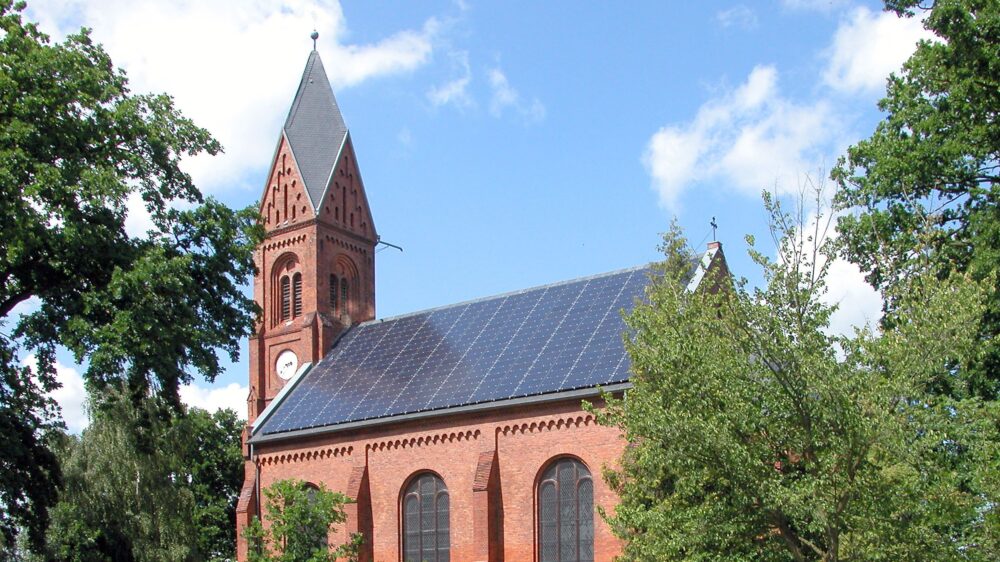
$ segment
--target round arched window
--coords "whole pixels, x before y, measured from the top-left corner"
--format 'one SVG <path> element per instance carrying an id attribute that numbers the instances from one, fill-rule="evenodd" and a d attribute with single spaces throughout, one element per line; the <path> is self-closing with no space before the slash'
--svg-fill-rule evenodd
<path id="1" fill-rule="evenodd" d="M 442 479 L 431 473 L 424 473 L 410 481 L 403 496 L 403 542 L 404 562 L 450 562 L 449 511 L 449 500 L 448 491 Z"/>
<path id="2" fill-rule="evenodd" d="M 592 562 L 594 558 L 593 483 L 589 470 L 580 462 L 571 458 L 563 458 L 552 463 L 544 472 L 538 486 L 539 558 L 541 562 Z"/>

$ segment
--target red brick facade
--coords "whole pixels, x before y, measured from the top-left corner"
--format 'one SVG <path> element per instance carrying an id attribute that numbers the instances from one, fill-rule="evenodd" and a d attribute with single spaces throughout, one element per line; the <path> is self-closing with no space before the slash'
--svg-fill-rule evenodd
<path id="1" fill-rule="evenodd" d="M 537 561 L 537 486 L 540 473 L 554 460 L 568 455 L 584 462 L 593 476 L 595 505 L 611 508 L 617 499 L 600 477 L 602 467 L 615 465 L 625 444 L 617 430 L 596 425 L 592 415 L 581 411 L 578 400 L 470 414 L 449 416 L 417 422 L 387 424 L 364 430 L 335 433 L 307 440 L 257 445 L 252 464 L 259 469 L 259 485 L 265 488 L 279 479 L 298 478 L 344 492 L 358 502 L 348 507 L 349 522 L 331 537 L 331 545 L 345 542 L 350 532 L 365 533 L 365 559 L 379 561 L 401 561 L 401 496 L 411 477 L 430 470 L 444 481 L 449 491 L 451 561 Z M 621 549 L 606 525 L 595 515 L 595 560 L 611 560 Z"/>
<path id="2" fill-rule="evenodd" d="M 401 502 L 403 491 L 413 477 L 429 471 L 443 479 L 450 501 L 450 558 L 454 561 L 538 561 L 538 486 L 541 473 L 554 461 L 569 456 L 581 461 L 592 475 L 594 505 L 611 509 L 617 498 L 601 478 L 602 467 L 615 465 L 625 444 L 618 430 L 596 425 L 593 416 L 583 411 L 579 398 L 519 405 L 405 421 L 387 420 L 364 428 L 249 444 L 245 433 L 246 479 L 238 504 L 237 525 L 239 530 L 261 511 L 261 490 L 281 479 L 294 478 L 325 485 L 357 500 L 348 507 L 348 523 L 331 537 L 330 544 L 342 544 L 353 531 L 365 534 L 364 559 L 389 562 L 402 561 Z M 342 147 L 329 147 L 340 154 L 322 200 L 313 205 L 286 137 L 281 136 L 259 211 L 268 235 L 256 254 L 259 272 L 254 282 L 254 297 L 264 312 L 255 336 L 251 339 L 248 410 L 250 425 L 279 393 L 286 380 L 278 375 L 276 362 L 281 352 L 293 351 L 300 365 L 321 360 L 347 326 L 375 318 L 374 249 L 378 241 L 349 134 Z M 595 560 L 611 560 L 621 549 L 605 523 L 594 514 Z M 283 310 L 283 278 L 294 279 L 299 275 L 301 306 Z M 350 284 L 346 307 L 331 290 L 331 275 Z M 246 560 L 246 543 L 238 539 L 238 559 Z"/>

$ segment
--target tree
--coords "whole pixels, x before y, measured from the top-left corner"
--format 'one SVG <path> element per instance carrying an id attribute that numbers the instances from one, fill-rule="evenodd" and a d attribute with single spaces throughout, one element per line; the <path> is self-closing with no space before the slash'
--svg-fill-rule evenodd
<path id="1" fill-rule="evenodd" d="M 92 560 L 135 561 L 204 560 L 231 560 L 235 558 L 235 503 L 241 483 L 243 462 L 240 446 L 241 423 L 229 409 L 212 414 L 196 408 L 180 415 L 165 416 L 154 400 L 135 405 L 125 394 L 116 394 L 104 400 L 101 409 L 93 409 L 92 422 L 80 437 L 65 435 L 58 450 L 66 482 L 54 509 L 44 552 L 48 559 L 82 562 Z"/>
<path id="2" fill-rule="evenodd" d="M 925 391 L 931 380 L 954 375 L 954 366 L 965 364 L 977 349 L 974 329 L 983 310 L 984 288 L 960 273 L 942 279 L 918 274 L 896 293 L 892 327 L 877 335 L 865 329 L 852 336 L 831 335 L 827 329 L 832 308 L 821 303 L 830 245 L 822 241 L 823 228 L 807 228 L 766 197 L 780 243 L 777 262 L 750 247 L 751 258 L 761 267 L 765 281 L 761 289 L 719 281 L 720 291 L 687 291 L 691 259 L 681 251 L 686 244 L 676 227 L 664 237 L 667 260 L 651 279 L 646 300 L 625 318 L 631 331 L 625 342 L 632 361 L 634 388 L 599 412 L 600 422 L 620 427 L 629 443 L 618 469 L 604 474 L 622 500 L 612 513 L 603 513 L 616 534 L 626 541 L 624 560 L 760 560 L 764 561 L 913 560 L 995 560 L 998 553 L 987 519 L 996 517 L 998 498 L 971 489 L 976 476 L 954 470 L 957 457 L 990 458 L 996 430 L 977 401 L 959 401 Z"/>
<path id="3" fill-rule="evenodd" d="M 125 383 L 136 401 L 156 394 L 166 408 L 179 409 L 178 385 L 198 373 L 211 381 L 220 371 L 217 350 L 236 358 L 239 340 L 250 333 L 256 311 L 254 302 L 239 288 L 253 273 L 252 251 L 262 234 L 252 207 L 235 213 L 214 199 L 204 198 L 181 167 L 182 157 L 203 152 L 217 154 L 221 147 L 209 134 L 178 113 L 167 95 L 133 95 L 125 77 L 85 29 L 56 45 L 33 24 L 22 22 L 23 3 L 0 0 L 0 271 L 0 451 L 0 534 L 3 544 L 11 545 L 17 528 L 24 528 L 35 545 L 42 543 L 48 508 L 54 501 L 61 476 L 49 446 L 54 406 L 43 394 L 55 387 L 54 362 L 56 346 L 66 346 L 86 368 L 87 387 L 97 395 Z M 130 199 L 140 199 L 152 216 L 153 229 L 144 236 L 130 236 L 124 228 Z M 12 316 L 28 300 L 38 305 L 28 314 Z M 22 361 L 32 354 L 38 367 L 29 370 Z"/>
<path id="4" fill-rule="evenodd" d="M 180 460 L 180 472 L 190 478 L 186 488 L 192 490 L 195 506 L 192 519 L 198 532 L 197 545 L 200 555 L 207 560 L 235 560 L 236 536 L 234 522 L 236 518 L 236 505 L 244 474 L 244 465 L 241 444 L 241 438 L 244 424 L 232 410 L 222 410 L 212 413 L 192 407 L 182 420 L 186 454 Z"/>
<path id="5" fill-rule="evenodd" d="M 352 500 L 341 493 L 330 491 L 321 483 L 317 488 L 298 480 L 291 479 L 276 482 L 264 490 L 269 525 L 266 529 L 257 517 L 243 530 L 248 542 L 249 562 L 331 562 L 343 558 L 356 561 L 362 538 L 361 534 L 354 534 L 349 543 L 333 549 L 328 546 L 328 537 L 334 525 L 347 521 L 343 506 Z"/>
<path id="6" fill-rule="evenodd" d="M 885 5 L 902 17 L 913 17 L 917 11 L 929 10 L 923 25 L 937 37 L 920 43 L 899 74 L 889 77 L 886 96 L 878 105 L 887 114 L 871 136 L 851 147 L 832 173 L 840 188 L 836 201 L 847 213 L 838 221 L 846 257 L 860 266 L 876 289 L 900 283 L 919 270 L 923 254 L 914 251 L 918 246 L 931 255 L 934 273 L 942 279 L 954 271 L 971 273 L 977 279 L 991 278 L 1000 263 L 1000 79 L 1000 4 L 993 0 L 888 0 Z M 972 393 L 992 400 L 1000 395 L 1000 348 L 993 337 L 1000 333 L 1000 285 L 995 285 L 979 330 L 987 351 L 970 366 L 970 375 L 959 380 L 967 386 L 941 388 L 937 391 L 959 395 Z M 896 304 L 890 298 L 885 302 L 890 311 Z"/>

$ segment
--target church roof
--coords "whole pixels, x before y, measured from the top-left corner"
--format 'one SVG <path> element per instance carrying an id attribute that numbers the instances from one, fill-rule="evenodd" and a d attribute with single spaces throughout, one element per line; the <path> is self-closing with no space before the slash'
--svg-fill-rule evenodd
<path id="1" fill-rule="evenodd" d="M 628 382 L 630 363 L 621 338 L 626 329 L 621 312 L 631 310 L 637 300 L 642 298 L 651 271 L 648 265 L 360 324 L 350 329 L 316 366 L 292 380 L 255 423 L 255 441 L 353 426 L 368 422 L 480 405 L 487 407 L 521 398 L 568 395 L 577 390 Z"/>
<path id="2" fill-rule="evenodd" d="M 318 52 L 313 50 L 308 57 L 301 81 L 283 128 L 283 133 L 287 139 L 314 209 L 318 207 L 326 190 L 348 134 L 348 130 L 338 106 Z"/>

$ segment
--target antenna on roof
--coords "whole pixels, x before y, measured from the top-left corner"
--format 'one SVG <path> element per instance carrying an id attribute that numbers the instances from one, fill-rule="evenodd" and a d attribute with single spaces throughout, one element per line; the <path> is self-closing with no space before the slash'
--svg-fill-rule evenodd
<path id="1" fill-rule="evenodd" d="M 715 241 L 717 240 L 716 232 L 717 228 L 717 224 L 716 219 L 713 215 L 711 222 L 710 220 L 710 225 L 712 229 L 712 240 Z"/>
<path id="2" fill-rule="evenodd" d="M 313 41 L 313 49 L 315 52 L 316 48 L 316 43 L 319 36 L 318 32 L 314 29 L 312 33 L 311 32 L 310 37 Z"/>

